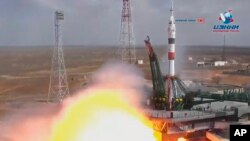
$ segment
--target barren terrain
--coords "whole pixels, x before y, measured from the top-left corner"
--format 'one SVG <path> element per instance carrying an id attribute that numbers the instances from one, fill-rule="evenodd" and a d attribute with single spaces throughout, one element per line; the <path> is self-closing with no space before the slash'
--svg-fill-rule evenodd
<path id="1" fill-rule="evenodd" d="M 1 67 L 0 72 L 0 103 L 4 103 L 10 101 L 40 101 L 38 102 L 46 101 L 48 92 L 52 49 L 51 47 L 4 47 L 0 49 L 0 63 Z M 181 53 L 181 57 L 177 58 L 177 65 L 178 75 L 183 79 L 187 80 L 205 81 L 203 82 L 237 85 L 241 86 L 250 83 L 250 77 L 234 75 L 226 75 L 222 74 L 222 71 L 235 69 L 233 67 L 215 68 L 197 68 L 195 64 L 196 61 L 202 58 L 220 58 L 221 54 L 220 49 L 214 48 L 206 49 L 195 47 L 197 48 L 186 49 L 185 53 Z M 68 76 L 68 80 L 71 94 L 72 93 L 83 87 L 87 80 L 89 75 L 100 67 L 104 63 L 109 60 L 115 58 L 116 48 L 106 47 L 65 47 L 64 52 L 65 60 Z M 241 63 L 249 63 L 250 57 L 249 58 L 250 50 L 248 49 L 238 49 L 236 53 L 234 49 L 229 48 L 227 52 L 227 58 L 234 59 Z M 151 77 L 147 53 L 145 48 L 138 48 L 137 51 L 138 59 L 144 59 L 144 65 L 138 65 L 145 74 L 145 78 L 150 79 Z M 155 49 L 160 61 L 164 56 L 165 48 L 157 48 Z M 187 57 L 194 57 L 194 61 L 188 61 Z M 238 68 L 243 65 L 238 65 Z"/>

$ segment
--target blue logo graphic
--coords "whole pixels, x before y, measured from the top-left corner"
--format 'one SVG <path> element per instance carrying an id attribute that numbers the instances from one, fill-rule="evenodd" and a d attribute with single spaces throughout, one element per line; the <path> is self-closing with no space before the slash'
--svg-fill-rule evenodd
<path id="1" fill-rule="evenodd" d="M 226 11 L 228 12 L 220 13 L 219 22 L 220 20 L 223 24 L 214 25 L 213 30 L 213 32 L 239 32 L 240 26 L 241 25 L 235 24 L 230 24 L 234 22 L 233 16 L 231 12 L 233 11 L 231 10 Z"/>
<path id="2" fill-rule="evenodd" d="M 221 13 L 219 19 L 221 21 L 225 24 L 228 24 L 233 22 L 234 20 L 232 14 L 231 15 L 232 10 L 230 10 L 227 12 Z"/>

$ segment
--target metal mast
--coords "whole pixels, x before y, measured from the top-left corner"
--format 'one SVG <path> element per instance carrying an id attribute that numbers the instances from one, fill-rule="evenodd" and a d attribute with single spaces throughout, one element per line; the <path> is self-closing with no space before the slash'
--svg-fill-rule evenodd
<path id="1" fill-rule="evenodd" d="M 67 75 L 64 62 L 64 58 L 62 44 L 61 24 L 61 20 L 62 22 L 64 19 L 64 15 L 62 11 L 56 11 L 55 14 L 55 45 L 53 51 L 52 63 L 51 68 L 50 82 L 48 96 L 48 101 L 53 102 L 61 102 L 65 97 L 69 95 L 69 91 L 67 79 Z"/>
<path id="2" fill-rule="evenodd" d="M 134 37 L 132 20 L 131 5 L 130 0 L 123 0 L 122 13 L 121 23 L 120 36 L 120 44 L 119 53 L 121 56 L 122 61 L 128 62 L 131 63 L 135 63 L 136 61 L 135 43 L 135 39 Z"/>
<path id="3" fill-rule="evenodd" d="M 223 43 L 223 48 L 222 57 L 222 61 L 226 61 L 226 35 L 224 34 L 223 38 L 224 36 L 223 40 L 224 38 Z"/>

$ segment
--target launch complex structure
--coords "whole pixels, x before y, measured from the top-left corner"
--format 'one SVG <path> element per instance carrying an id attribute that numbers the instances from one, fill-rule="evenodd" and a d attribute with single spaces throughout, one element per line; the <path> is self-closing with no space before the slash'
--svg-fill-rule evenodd
<path id="1" fill-rule="evenodd" d="M 233 90 L 225 90 L 222 95 L 218 95 L 210 93 L 188 92 L 183 82 L 176 76 L 175 69 L 175 60 L 177 56 L 175 51 L 176 35 L 176 28 L 174 14 L 174 7 L 173 0 L 171 0 L 170 19 L 168 25 L 168 48 L 167 57 L 169 65 L 167 75 L 162 74 L 157 56 L 154 51 L 150 41 L 149 36 L 145 41 L 145 45 L 148 51 L 152 77 L 153 87 L 153 93 L 151 98 L 150 96 L 150 104 L 152 109 L 159 110 L 165 110 L 170 111 L 187 109 L 191 109 L 195 105 L 214 102 L 217 101 L 234 101 L 248 103 L 250 106 L 250 92 L 244 91 L 237 92 Z M 66 69 L 65 67 L 63 50 L 62 45 L 62 23 L 64 19 L 64 13 L 61 11 L 55 11 L 55 44 L 53 50 L 53 54 L 51 66 L 50 82 L 48 96 L 48 102 L 60 102 L 66 97 L 70 95 L 68 86 Z M 129 0 L 122 0 L 121 30 L 120 31 L 120 41 L 121 45 L 119 49 L 122 61 L 125 61 L 134 64 L 136 61 L 135 46 L 135 40 L 133 32 L 131 1 Z M 194 100 L 195 97 L 201 99 L 200 101 Z M 203 99 L 212 99 L 205 101 Z"/>
<path id="2" fill-rule="evenodd" d="M 158 59 L 152 48 L 149 37 L 145 40 L 145 44 L 149 54 L 150 63 L 153 81 L 154 96 L 151 98 L 151 102 L 153 105 L 155 109 L 164 110 L 162 109 L 169 110 L 182 109 L 183 107 L 183 100 L 185 93 L 184 84 L 183 86 L 181 82 L 175 75 L 175 61 L 176 55 L 175 51 L 176 33 L 176 28 L 174 14 L 174 10 L 173 1 L 172 1 L 170 10 L 171 14 L 168 26 L 168 51 L 167 55 L 169 64 L 168 68 L 169 68 L 167 76 L 163 76 L 160 70 L 160 67 Z"/>
<path id="3" fill-rule="evenodd" d="M 175 51 L 176 35 L 176 28 L 174 14 L 174 5 L 172 0 L 170 10 L 171 14 L 168 26 L 168 48 L 167 57 L 169 65 L 167 74 L 163 75 L 161 71 L 158 58 L 152 47 L 149 36 L 145 41 L 145 47 L 147 48 L 148 52 L 151 70 L 153 86 L 153 93 L 150 99 L 150 112 L 147 111 L 148 116 L 153 122 L 155 130 L 159 131 L 164 135 L 168 134 L 171 128 L 178 128 L 179 131 L 187 131 L 196 129 L 201 123 L 205 123 L 208 129 L 214 128 L 215 120 L 226 120 L 230 119 L 234 120 L 238 118 L 239 113 L 242 113 L 237 109 L 228 111 L 209 113 L 203 111 L 189 110 L 195 105 L 196 105 L 218 101 L 234 101 L 248 103 L 250 106 L 250 92 L 244 92 L 238 93 L 234 91 L 224 91 L 224 95 L 210 94 L 212 93 L 187 92 L 184 83 L 176 76 L 175 69 L 175 60 L 177 55 Z M 55 44 L 53 52 L 49 90 L 48 97 L 48 102 L 60 102 L 69 95 L 69 91 L 67 79 L 67 75 L 64 62 L 64 58 L 62 46 L 61 27 L 61 23 L 64 19 L 64 15 L 62 11 L 55 11 Z M 123 0 L 121 24 L 120 39 L 121 46 L 119 51 L 122 60 L 132 64 L 136 62 L 136 58 L 135 49 L 131 9 L 130 4 L 130 0 Z M 194 100 L 194 96 L 202 99 L 200 101 Z M 210 99 L 210 100 L 203 101 L 203 98 Z M 168 139 L 168 136 L 165 138 Z"/>
<path id="4" fill-rule="evenodd" d="M 194 106 L 207 103 L 210 104 L 213 102 L 232 101 L 247 103 L 250 105 L 250 92 L 244 91 L 228 90 L 224 90 L 223 94 L 218 95 L 218 94 L 208 92 L 192 91 L 187 91 L 187 89 L 183 82 L 176 76 L 175 71 L 175 62 L 176 54 L 175 50 L 176 36 L 176 28 L 174 15 L 174 11 L 173 0 L 172 1 L 171 8 L 170 10 L 171 14 L 168 26 L 168 49 L 167 56 L 169 65 L 168 68 L 168 73 L 164 76 L 161 71 L 158 58 L 152 47 L 149 36 L 147 38 L 144 42 L 145 42 L 145 46 L 148 51 L 149 58 L 151 70 L 153 87 L 153 93 L 150 99 L 150 109 L 145 111 L 147 115 L 154 124 L 154 129 L 162 134 L 162 141 L 169 140 L 177 136 L 182 137 L 185 135 L 186 139 L 191 138 L 187 135 L 201 136 L 205 136 L 205 134 L 200 134 L 209 129 L 214 129 L 215 127 L 216 121 L 226 121 L 235 122 L 239 121 L 239 117 L 240 117 L 246 113 L 250 113 L 250 108 L 247 112 L 238 107 L 233 106 L 229 109 L 212 111 L 212 108 L 210 111 L 193 109 L 191 110 Z"/>

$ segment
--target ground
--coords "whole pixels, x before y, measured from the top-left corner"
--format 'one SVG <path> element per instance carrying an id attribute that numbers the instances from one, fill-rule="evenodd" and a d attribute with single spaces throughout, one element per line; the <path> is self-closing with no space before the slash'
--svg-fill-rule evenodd
<path id="1" fill-rule="evenodd" d="M 0 50 L 0 67 L 1 65 L 0 74 L 0 127 L 5 125 L 6 117 L 11 117 L 11 115 L 15 115 L 21 111 L 26 109 L 30 106 L 41 106 L 41 102 L 48 106 L 47 102 L 49 84 L 52 53 L 52 47 L 2 47 Z M 250 49 L 229 48 L 227 52 L 227 57 L 235 60 L 240 63 L 238 65 L 216 68 L 196 68 L 196 61 L 204 59 L 204 57 L 208 58 L 221 59 L 221 48 L 213 48 L 199 47 L 191 48 L 189 47 L 177 52 L 177 59 L 176 64 L 177 76 L 184 80 L 190 80 L 197 81 L 212 85 L 223 84 L 242 86 L 250 82 L 250 76 L 230 75 L 226 75 L 221 72 L 231 70 L 244 69 L 244 68 L 250 59 Z M 117 47 L 74 47 L 70 46 L 64 48 L 65 65 L 66 65 L 68 76 L 68 81 L 71 94 L 80 89 L 82 89 L 87 82 L 91 73 L 95 72 L 100 66 L 109 60 L 117 58 L 115 56 L 117 51 Z M 137 65 L 139 69 L 143 71 L 146 79 L 151 80 L 151 75 L 147 52 L 145 48 L 141 47 L 136 50 L 138 59 L 144 59 L 144 65 Z M 160 61 L 166 60 L 166 48 L 157 47 L 155 50 Z M 162 67 L 166 69 L 168 66 L 166 62 Z M 192 61 L 187 60 L 189 57 L 193 57 Z M 204 140 L 204 138 L 199 138 L 200 140 Z"/>
<path id="2" fill-rule="evenodd" d="M 48 47 L 4 47 L 0 48 L 0 104 L 10 101 L 33 101 L 44 102 L 47 100 L 52 52 L 52 47 Z M 194 62 L 205 57 L 208 58 L 215 58 L 219 59 L 221 55 L 221 48 L 194 47 L 190 49 L 190 47 L 177 53 L 177 62 L 176 66 L 178 71 L 177 75 L 186 80 L 191 80 L 202 81 L 208 83 L 214 83 L 238 85 L 244 85 L 250 82 L 250 77 L 234 75 L 225 75 L 221 73 L 225 70 L 230 70 L 236 67 L 210 68 L 197 68 Z M 74 47 L 70 46 L 64 48 L 65 63 L 67 69 L 70 92 L 73 93 L 84 86 L 87 80 L 89 75 L 110 59 L 115 58 L 115 54 L 117 51 L 117 47 Z M 245 65 L 250 59 L 249 52 L 250 54 L 250 49 L 239 48 L 231 48 L 227 50 L 227 57 L 235 60 Z M 149 65 L 147 52 L 145 48 L 141 47 L 136 50 L 138 59 L 143 59 L 145 64 L 137 66 L 144 72 L 146 79 L 150 79 L 151 75 Z M 160 60 L 165 57 L 166 48 L 157 47 L 155 50 Z M 188 57 L 192 56 L 194 60 L 192 61 L 188 61 Z"/>

